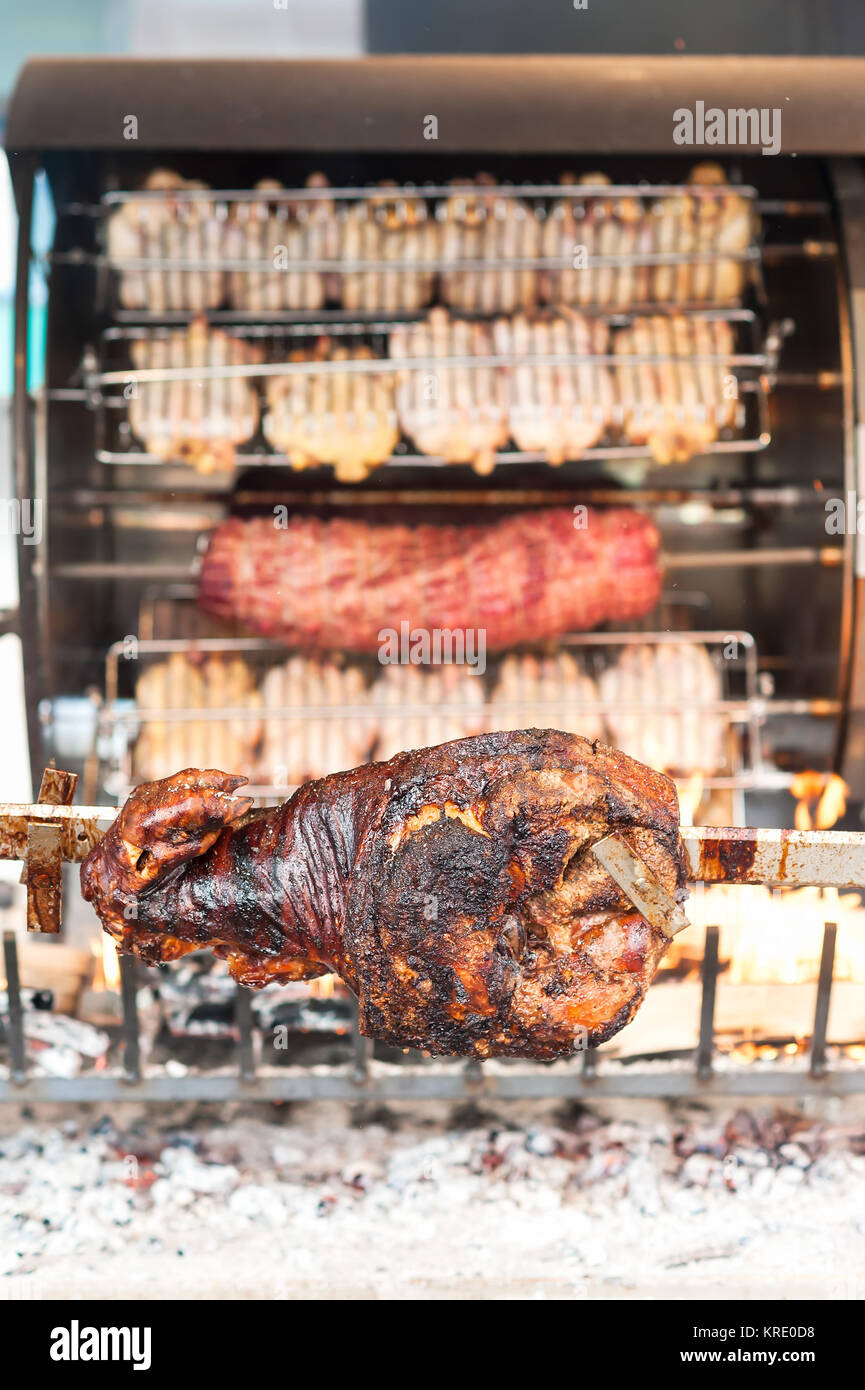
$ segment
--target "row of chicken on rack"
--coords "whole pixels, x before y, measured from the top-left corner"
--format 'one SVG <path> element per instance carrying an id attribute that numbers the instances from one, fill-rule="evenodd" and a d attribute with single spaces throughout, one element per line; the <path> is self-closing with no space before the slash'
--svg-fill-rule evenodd
<path id="1" fill-rule="evenodd" d="M 658 465 L 684 462 L 742 424 L 741 382 L 731 367 L 736 337 L 734 324 L 727 318 L 685 314 L 634 316 L 621 326 L 572 311 L 501 317 L 491 323 L 457 318 L 436 307 L 421 321 L 391 327 L 384 354 L 336 335 L 321 336 L 296 349 L 281 347 L 286 373 L 265 370 L 277 366 L 262 340 L 216 328 L 197 318 L 185 329 L 133 337 L 130 349 L 134 373 L 155 373 L 126 387 L 129 427 L 151 457 L 189 464 L 204 473 L 232 470 L 239 450 L 261 430 L 269 446 L 297 469 L 329 464 L 341 482 L 358 482 L 391 457 L 404 438 L 421 454 L 489 474 L 510 440 L 521 451 L 538 454 L 554 465 L 579 457 L 612 437 L 647 453 Z M 254 367 L 261 365 L 266 407 L 262 411 Z"/>
<path id="2" fill-rule="evenodd" d="M 452 181 L 444 195 L 430 196 L 420 189 L 382 182 L 375 191 L 332 197 L 324 174 L 311 175 L 304 190 L 287 191 L 272 179 L 259 183 L 249 199 L 209 193 L 207 185 L 163 169 L 152 171 L 139 194 L 122 195 L 107 220 L 108 261 L 119 271 L 119 300 L 126 309 L 199 311 L 227 306 L 249 314 L 340 307 L 355 312 L 411 313 L 436 301 L 465 312 L 509 312 L 541 304 L 627 306 L 644 303 L 737 303 L 744 292 L 757 228 L 752 198 L 728 185 L 721 166 L 703 163 L 690 172 L 689 188 L 621 193 L 603 172 L 561 176 L 561 194 L 540 200 L 482 173 L 472 182 Z"/>
<path id="3" fill-rule="evenodd" d="M 723 699 L 723 679 L 707 648 L 699 642 L 671 640 L 614 647 L 608 665 L 592 674 L 585 656 L 561 648 L 546 654 L 510 653 L 485 674 L 465 665 L 424 666 L 401 664 L 371 667 L 339 655 L 292 655 L 265 670 L 236 652 L 176 652 L 148 664 L 135 685 L 138 730 L 130 770 L 136 782 L 165 776 L 186 765 L 242 770 L 263 784 L 284 789 L 376 758 L 383 761 L 401 752 L 479 733 L 537 727 L 554 727 L 609 742 L 651 766 L 680 775 L 711 774 L 728 761 L 729 722 L 718 706 Z M 212 718 L 195 718 L 198 711 L 220 711 Z M 173 710 L 191 717 L 165 718 Z"/>

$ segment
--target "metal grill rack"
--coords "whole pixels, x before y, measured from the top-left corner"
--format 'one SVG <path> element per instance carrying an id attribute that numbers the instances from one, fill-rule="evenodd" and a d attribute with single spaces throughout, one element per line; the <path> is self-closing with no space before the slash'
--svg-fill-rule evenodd
<path id="1" fill-rule="evenodd" d="M 413 671 L 406 687 L 404 667 L 382 667 L 373 659 L 329 655 L 325 662 L 340 674 L 328 683 L 317 660 L 298 657 L 293 687 L 266 677 L 292 656 L 278 644 L 254 638 L 189 636 L 117 642 L 106 660 L 106 699 L 99 716 L 96 751 L 100 785 L 120 800 L 136 782 L 164 775 L 192 759 L 191 744 L 204 763 L 252 772 L 250 793 L 264 803 L 286 798 L 297 786 L 296 767 L 311 778 L 357 764 L 379 752 L 390 757 L 391 746 L 420 747 L 491 728 L 562 727 L 605 739 L 651 762 L 653 749 L 685 748 L 683 765 L 666 765 L 678 781 L 683 799 L 699 802 L 706 793 L 730 793 L 728 805 L 742 820 L 744 790 L 788 787 L 791 778 L 767 764 L 762 751 L 767 718 L 815 703 L 771 701 L 761 694 L 756 645 L 748 632 L 633 632 L 574 634 L 541 649 L 491 657 L 485 676 L 469 675 L 453 666 Z M 244 673 L 243 695 L 230 705 L 218 701 L 219 682 L 228 672 L 228 662 Z M 162 703 L 135 704 L 136 684 L 158 665 Z M 702 691 L 694 689 L 694 668 L 676 652 L 689 647 L 705 653 Z M 454 678 L 450 684 L 424 699 L 423 681 L 444 671 Z M 166 749 L 166 767 L 154 762 L 154 746 Z M 285 700 L 290 689 L 297 703 L 274 704 L 273 690 Z M 555 664 L 563 653 L 576 659 L 569 667 Z M 345 672 L 354 673 L 346 688 Z"/>
<path id="2" fill-rule="evenodd" d="M 248 289 L 266 287 L 266 277 L 284 273 L 322 275 L 321 302 L 339 310 L 346 307 L 346 276 L 362 277 L 368 312 L 398 312 L 430 302 L 444 277 L 462 272 L 536 275 L 539 302 L 561 302 L 562 276 L 574 275 L 575 239 L 581 238 L 580 282 L 570 282 L 568 302 L 609 306 L 631 303 L 728 304 L 740 301 L 747 282 L 760 280 L 760 225 L 755 188 L 744 184 L 582 183 L 460 183 L 389 186 L 222 189 L 178 187 L 108 192 L 91 212 L 101 220 L 102 248 L 94 259 L 114 272 L 115 315 L 138 320 L 159 305 L 157 315 L 206 308 L 229 314 L 248 315 Z M 291 313 L 305 311 L 306 286 L 291 305 Z M 256 298 L 256 313 L 268 311 L 266 290 Z M 405 290 L 411 275 L 424 277 L 424 287 Z M 282 300 L 284 286 L 276 282 L 272 299 Z M 128 236 L 116 237 L 119 217 Z"/>
<path id="3" fill-rule="evenodd" d="M 154 414 L 174 412 L 182 419 L 187 398 L 181 386 L 188 382 L 189 402 L 204 389 L 212 393 L 214 408 L 225 408 L 219 384 L 246 379 L 260 415 L 268 408 L 260 396 L 268 379 L 360 374 L 393 381 L 399 375 L 448 369 L 503 368 L 507 378 L 513 369 L 579 367 L 591 371 L 595 400 L 610 399 L 603 411 L 601 443 L 583 450 L 578 457 L 587 460 L 622 460 L 648 457 L 649 445 L 629 439 L 627 421 L 632 414 L 644 419 L 662 412 L 684 421 L 717 423 L 717 437 L 700 448 L 700 454 L 743 454 L 764 450 L 771 441 L 767 398 L 776 374 L 781 344 L 791 324 L 771 325 L 763 338 L 757 316 L 750 310 L 716 310 L 691 316 L 731 326 L 735 350 L 729 354 L 694 353 L 683 359 L 666 352 L 617 354 L 610 352 L 581 355 L 494 353 L 482 356 L 392 358 L 388 354 L 389 321 L 338 323 L 316 322 L 232 327 L 231 338 L 254 347 L 262 360 L 233 365 L 134 368 L 129 355 L 133 344 L 168 338 L 177 329 L 115 326 L 103 333 L 98 352 L 88 354 L 84 371 L 86 398 L 96 412 L 96 458 L 105 464 L 157 466 L 167 461 L 147 451 L 135 437 L 128 420 L 129 396 L 143 389 L 157 393 L 151 406 Z M 640 373 L 631 369 L 644 366 L 672 371 L 683 397 L 678 401 L 646 400 L 641 394 Z M 237 466 L 286 465 L 290 460 L 267 443 L 260 430 L 237 448 Z M 700 367 L 735 377 L 736 400 L 729 417 L 707 390 Z M 444 458 L 417 453 L 404 435 L 387 462 L 401 466 L 443 466 Z M 329 336 L 348 356 L 337 361 L 289 360 L 298 351 L 312 355 L 323 336 Z M 496 464 L 545 463 L 545 453 L 520 450 L 511 445 L 496 452 Z M 629 314 L 603 315 L 612 330 L 636 325 L 640 316 Z M 702 399 L 685 406 L 686 387 L 681 375 L 686 368 Z M 181 384 L 180 396 L 175 389 L 169 404 L 168 389 Z M 626 384 L 619 373 L 628 370 Z"/>
<path id="4" fill-rule="evenodd" d="M 364 1104 L 404 1099 L 475 1101 L 562 1098 L 726 1096 L 849 1095 L 865 1092 L 865 1066 L 831 1067 L 827 1045 L 837 929 L 835 922 L 823 924 L 822 950 L 808 1057 L 797 1067 L 720 1069 L 715 1063 L 715 1006 L 719 959 L 719 927 L 707 926 L 701 969 L 701 997 L 698 1044 L 688 1057 L 670 1065 L 605 1063 L 603 1053 L 590 1047 L 570 1060 L 539 1068 L 511 1062 L 485 1063 L 427 1059 L 416 1053 L 402 1066 L 375 1061 L 372 1041 L 352 1031 L 352 1060 L 347 1066 L 273 1067 L 263 1062 L 262 1035 L 255 1030 L 250 991 L 236 987 L 235 1022 L 238 1037 L 234 1067 L 178 1077 L 142 1063 L 137 995 L 144 973 L 134 957 L 120 956 L 122 1015 L 122 1069 L 93 1072 L 74 1077 L 38 1077 L 28 1072 L 16 937 L 13 932 L 4 933 L 6 1008 L 2 1022 L 9 1059 L 8 1077 L 0 1076 L 0 1102 L 106 1102 L 123 1100 L 174 1101 L 283 1101 L 328 1100 Z"/>

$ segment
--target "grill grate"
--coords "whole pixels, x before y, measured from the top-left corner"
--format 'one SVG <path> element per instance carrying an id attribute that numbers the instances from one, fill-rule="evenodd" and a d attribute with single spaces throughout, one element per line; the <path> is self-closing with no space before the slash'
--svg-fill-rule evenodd
<path id="1" fill-rule="evenodd" d="M 321 177 L 310 180 L 311 187 L 285 189 L 269 182 L 251 190 L 212 190 L 163 174 L 160 187 L 105 193 L 100 206 L 104 233 L 101 260 L 115 272 L 116 312 L 134 314 L 227 309 L 243 314 L 308 311 L 330 304 L 339 310 L 396 313 L 416 310 L 437 298 L 456 307 L 495 311 L 536 304 L 737 303 L 760 268 L 760 227 L 754 187 L 722 183 L 610 184 L 592 174 L 590 182 L 495 184 L 484 180 L 446 184 L 329 188 Z"/>
<path id="2" fill-rule="evenodd" d="M 251 794 L 263 801 L 284 799 L 302 782 L 400 751 L 495 729 L 555 726 L 607 741 L 677 776 L 683 803 L 696 807 L 706 793 L 727 793 L 778 782 L 778 774 L 763 764 L 761 749 L 767 703 L 760 694 L 756 646 L 748 632 L 628 632 L 572 635 L 538 649 L 516 651 L 492 658 L 486 671 L 473 675 L 467 666 L 387 666 L 341 653 L 310 657 L 255 638 L 194 636 L 188 618 L 180 617 L 181 637 L 128 639 L 111 647 L 106 664 L 106 702 L 101 712 L 98 740 L 103 785 L 120 799 L 138 782 L 165 776 L 184 765 L 215 766 L 251 772 Z M 146 631 L 153 631 L 154 615 L 185 611 L 171 602 L 152 606 Z"/>
<path id="3" fill-rule="evenodd" d="M 566 320 L 510 320 L 482 352 L 428 351 L 437 330 L 416 322 L 393 339 L 390 321 L 237 326 L 225 330 L 115 327 L 106 331 L 86 373 L 87 397 L 97 413 L 97 460 L 107 464 L 152 466 L 193 460 L 196 441 L 206 456 L 203 471 L 253 465 L 314 466 L 318 444 L 327 462 L 355 435 L 381 431 L 386 442 L 369 441 L 375 460 L 396 466 L 445 466 L 445 455 L 418 451 L 417 441 L 432 449 L 441 432 L 458 434 L 462 420 L 478 431 L 487 419 L 502 421 L 494 456 L 495 465 L 558 461 L 562 453 L 517 447 L 531 431 L 556 422 L 569 458 L 615 460 L 651 457 L 668 462 L 663 451 L 672 447 L 678 460 L 691 455 L 757 452 L 770 444 L 768 401 L 786 325 L 771 328 L 762 342 L 757 317 L 746 309 L 687 314 L 676 312 L 652 316 L 628 314 L 598 315 L 569 328 Z M 584 335 L 603 350 L 553 351 L 552 332 L 573 333 L 572 346 Z M 449 345 L 472 332 L 466 321 L 452 320 L 442 328 Z M 290 418 L 281 430 L 274 421 L 290 391 Z M 287 427 L 298 447 L 290 454 L 279 448 Z M 551 351 L 536 350 L 547 334 Z M 520 334 L 532 334 L 532 346 L 526 348 Z"/>

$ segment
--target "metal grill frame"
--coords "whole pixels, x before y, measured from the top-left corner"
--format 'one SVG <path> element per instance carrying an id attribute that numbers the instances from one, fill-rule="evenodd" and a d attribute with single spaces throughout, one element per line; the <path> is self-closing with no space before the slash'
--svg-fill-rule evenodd
<path id="1" fill-rule="evenodd" d="M 347 1066 L 262 1068 L 247 989 L 237 986 L 235 1019 L 239 1032 L 233 1071 L 175 1077 L 142 1067 L 137 1006 L 138 964 L 133 957 L 120 956 L 123 1045 L 122 1071 L 84 1074 L 73 1078 L 36 1077 L 28 1073 L 15 933 L 3 933 L 8 1004 L 6 1024 L 11 1065 L 8 1078 L 0 1078 L 0 1103 L 141 1101 L 169 1103 L 188 1101 L 340 1101 L 361 1105 L 398 1100 L 475 1102 L 554 1098 L 588 1101 L 609 1098 L 699 1098 L 737 1096 L 846 1096 L 865 1093 L 865 1065 L 833 1070 L 828 1066 L 826 1033 L 833 980 L 836 924 L 825 922 L 808 1065 L 748 1066 L 730 1071 L 714 1067 L 714 1024 L 719 928 L 707 927 L 701 971 L 702 987 L 698 1044 L 686 1068 L 619 1063 L 605 1069 L 595 1048 L 589 1048 L 565 1062 L 537 1066 L 456 1061 L 445 1066 L 424 1060 L 398 1067 L 372 1060 L 373 1043 L 353 1028 L 351 1061 Z"/>
<path id="2" fill-rule="evenodd" d="M 789 705 L 760 695 L 757 648 L 751 633 L 691 630 L 681 632 L 635 631 L 570 634 L 540 648 L 543 655 L 559 650 L 589 654 L 602 648 L 612 652 L 640 646 L 685 643 L 712 648 L 735 642 L 742 653 L 735 666 L 745 685 L 742 697 L 699 706 L 701 712 L 725 719 L 727 742 L 738 725 L 747 727 L 748 740 L 737 739 L 729 771 L 703 775 L 700 785 L 707 790 L 784 789 L 792 778 L 767 766 L 761 755 L 762 733 L 768 716 L 789 711 Z M 145 711 L 119 709 L 120 663 L 128 658 L 128 640 L 115 642 L 106 655 L 105 700 L 99 712 L 93 752 L 94 766 L 102 767 L 101 752 L 120 728 L 128 731 L 123 767 L 113 767 L 113 789 L 123 780 L 124 794 L 135 785 L 132 770 L 135 732 L 148 725 L 246 720 L 386 719 L 390 721 L 451 714 L 456 717 L 468 712 L 460 705 L 357 706 L 319 705 L 275 709 L 237 706 L 207 708 L 183 707 L 149 708 Z M 267 639 L 243 637 L 136 638 L 135 659 L 183 654 L 254 656 L 263 659 L 272 656 L 284 660 L 293 653 L 282 644 Z M 600 700 L 579 706 L 587 715 L 632 714 L 686 715 L 693 707 L 685 702 L 613 702 Z M 558 701 L 503 701 L 494 712 L 509 717 L 544 703 L 550 703 L 550 728 L 556 725 L 556 714 L 569 703 L 566 691 Z M 263 801 L 283 800 L 296 789 L 295 785 L 252 784 L 247 792 Z M 714 662 L 722 679 L 725 669 Z M 514 649 L 534 653 L 535 648 Z"/>
<path id="3" fill-rule="evenodd" d="M 584 449 L 573 461 L 651 459 L 650 445 L 614 441 L 621 432 L 629 403 L 621 400 L 615 369 L 678 363 L 682 359 L 666 353 L 565 355 L 509 354 L 493 353 L 483 356 L 388 358 L 387 335 L 398 320 L 379 318 L 366 321 L 357 317 L 332 323 L 320 316 L 300 323 L 293 314 L 291 321 L 233 325 L 226 330 L 239 340 L 277 344 L 284 338 L 283 358 L 292 340 L 312 342 L 322 336 L 353 340 L 359 347 L 372 338 L 384 339 L 382 357 L 296 362 L 281 360 L 230 366 L 143 369 L 110 367 L 111 355 L 118 345 L 176 333 L 178 328 L 115 325 L 103 332 L 98 348 L 86 354 L 83 371 L 86 402 L 97 413 L 95 460 L 105 464 L 163 468 L 172 464 L 142 449 L 111 448 L 120 418 L 128 403 L 126 395 L 110 389 L 141 383 L 247 379 L 252 389 L 269 378 L 354 374 L 379 376 L 407 372 L 464 368 L 587 366 L 607 372 L 615 399 L 605 428 L 612 441 Z M 747 349 L 721 355 L 694 354 L 687 362 L 738 371 L 735 437 L 718 437 L 693 456 L 762 452 L 771 442 L 768 399 L 777 369 L 781 345 L 792 325 L 770 325 L 761 341 L 761 324 L 753 310 L 736 309 L 683 312 L 678 305 L 659 308 L 660 317 L 679 317 L 729 323 L 747 339 Z M 236 452 L 234 470 L 258 465 L 288 467 L 289 459 L 272 447 L 252 449 L 241 443 Z M 441 457 L 416 453 L 404 439 L 398 450 L 378 467 L 453 467 Z M 496 451 L 496 466 L 547 462 L 545 453 L 506 448 Z M 612 331 L 649 316 L 641 307 L 638 311 L 593 313 L 583 316 L 606 319 Z M 701 418 L 699 406 L 692 411 L 695 421 Z M 260 416 L 266 409 L 266 401 L 261 401 Z M 402 321 L 418 321 L 416 314 Z"/>

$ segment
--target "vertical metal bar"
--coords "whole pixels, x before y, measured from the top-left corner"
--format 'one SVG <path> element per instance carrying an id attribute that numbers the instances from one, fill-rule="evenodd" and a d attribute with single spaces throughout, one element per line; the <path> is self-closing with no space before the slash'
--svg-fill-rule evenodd
<path id="1" fill-rule="evenodd" d="M 481 1060 L 473 1056 L 465 1064 L 462 1070 L 466 1092 L 471 1096 L 480 1091 L 483 1086 L 483 1070 Z"/>
<path id="2" fill-rule="evenodd" d="M 12 1082 L 18 1086 L 26 1083 L 26 1048 L 23 1027 L 23 1011 L 21 999 L 16 937 L 13 931 L 4 931 L 3 940 L 8 1012 L 9 1045 L 11 1065 L 10 1074 Z"/>
<path id="3" fill-rule="evenodd" d="M 596 1049 L 592 1046 L 587 1045 L 583 1050 L 583 1057 L 582 1068 L 585 1081 L 592 1081 L 596 1078 L 597 1072 L 597 1056 Z"/>
<path id="4" fill-rule="evenodd" d="M 119 955 L 123 1020 L 123 1031 L 124 1051 L 123 1055 L 124 1077 L 127 1082 L 136 1083 L 141 1079 L 139 1021 L 137 1009 L 137 961 L 133 956 Z"/>
<path id="5" fill-rule="evenodd" d="M 255 1042 L 253 1031 L 252 995 L 250 990 L 243 986 L 238 986 L 235 997 L 235 1019 L 239 1032 L 238 1052 L 239 1056 L 239 1071 L 241 1079 L 246 1081 L 254 1079 L 256 1074 L 256 1061 Z"/>
<path id="6" fill-rule="evenodd" d="M 368 1078 L 369 1064 L 373 1051 L 373 1040 L 365 1037 L 359 1032 L 359 1013 L 356 1000 L 352 994 L 352 1064 L 351 1071 L 353 1080 L 359 1084 L 365 1084 Z"/>
<path id="7" fill-rule="evenodd" d="M 30 308 L 33 203 L 38 157 L 28 155 L 18 159 L 13 167 L 13 182 L 19 219 L 16 270 L 13 413 L 14 488 L 17 498 L 35 500 L 39 497 L 28 373 L 29 362 Z M 17 548 L 19 587 L 19 631 L 21 635 L 31 780 L 36 778 L 45 761 L 43 732 L 39 716 L 39 703 L 51 688 L 46 677 L 48 632 L 39 625 L 45 609 L 40 596 L 46 579 L 37 562 L 42 560 L 42 546 L 18 544 Z"/>
<path id="8" fill-rule="evenodd" d="M 705 1079 L 711 1076 L 714 1045 L 714 1022 L 719 953 L 719 927 L 710 925 L 706 930 L 704 953 L 702 968 L 702 987 L 699 1037 L 696 1060 L 696 1070 L 698 1078 Z"/>
<path id="9" fill-rule="evenodd" d="M 833 979 L 837 931 L 837 923 L 824 923 L 824 930 L 813 1027 L 810 1066 L 811 1076 L 824 1076 L 827 1070 L 826 1059 L 826 1040 Z"/>

